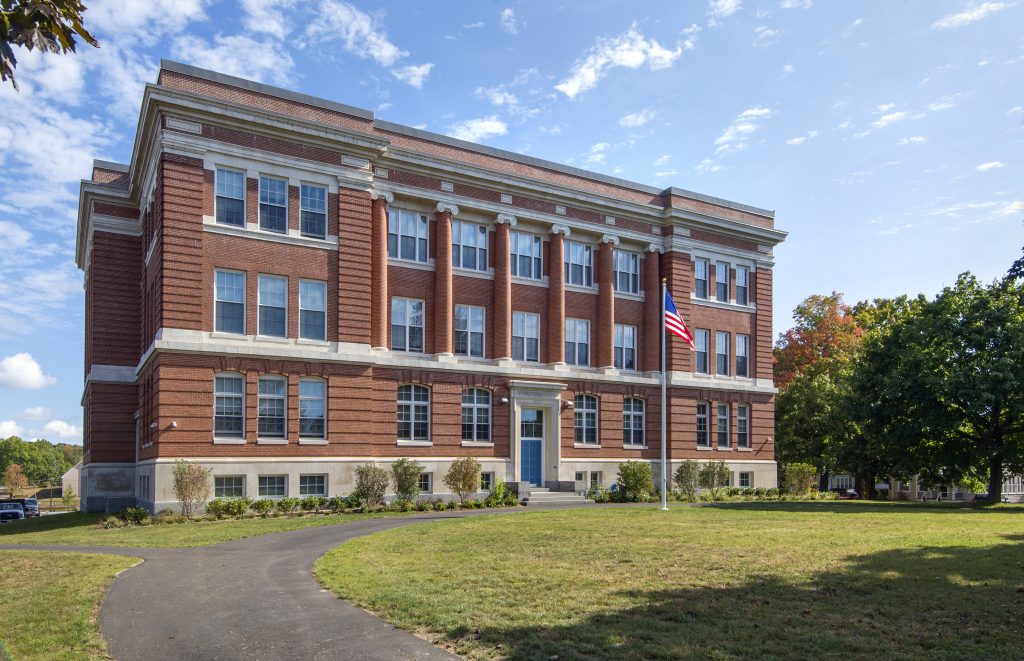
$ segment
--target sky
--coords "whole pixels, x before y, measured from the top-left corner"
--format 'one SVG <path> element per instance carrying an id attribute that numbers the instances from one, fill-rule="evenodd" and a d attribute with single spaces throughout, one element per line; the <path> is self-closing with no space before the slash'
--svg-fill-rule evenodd
<path id="1" fill-rule="evenodd" d="M 788 329 L 794 306 L 811 293 L 844 292 L 847 301 L 921 293 L 932 296 L 968 269 L 986 281 L 1003 275 L 1024 244 L 1024 1 L 955 0 L 828 2 L 821 0 L 712 0 L 625 2 L 475 1 L 422 2 L 255 0 L 86 0 L 85 23 L 102 44 L 65 57 L 18 51 L 20 92 L 0 84 L 0 434 L 81 443 L 84 325 L 82 274 L 73 264 L 79 179 L 89 176 L 92 158 L 129 161 L 144 83 L 154 81 L 163 57 L 372 110 L 378 118 L 660 187 L 674 186 L 769 209 L 789 238 L 776 249 L 774 333 Z"/>

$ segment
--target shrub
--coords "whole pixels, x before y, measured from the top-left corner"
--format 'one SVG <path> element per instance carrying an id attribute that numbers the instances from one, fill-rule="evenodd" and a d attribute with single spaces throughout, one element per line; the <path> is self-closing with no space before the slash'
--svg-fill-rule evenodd
<path id="1" fill-rule="evenodd" d="M 61 498 L 62 502 L 66 508 L 70 509 L 74 506 L 75 502 L 76 496 L 73 489 L 71 485 L 69 485 L 66 491 L 63 493 Z"/>
<path id="2" fill-rule="evenodd" d="M 173 490 L 177 499 L 180 503 L 181 513 L 186 519 L 192 519 L 201 508 L 209 497 L 211 488 L 211 477 L 212 471 L 199 465 L 179 459 L 175 463 L 172 473 L 173 481 Z"/>
<path id="3" fill-rule="evenodd" d="M 759 498 L 763 498 L 766 494 L 767 489 L 763 487 L 759 487 L 752 490 L 752 495 Z"/>
<path id="4" fill-rule="evenodd" d="M 674 473 L 674 482 L 675 488 L 681 500 L 695 503 L 700 480 L 701 466 L 696 460 L 683 460 Z"/>
<path id="5" fill-rule="evenodd" d="M 100 527 L 107 529 L 111 529 L 122 528 L 128 525 L 123 519 L 117 516 L 108 516 L 101 520 Z"/>
<path id="6" fill-rule="evenodd" d="M 277 500 L 275 504 L 278 510 L 286 514 L 292 514 L 300 507 L 300 499 L 293 497 L 285 497 Z"/>
<path id="7" fill-rule="evenodd" d="M 307 512 L 317 512 L 323 509 L 327 506 L 327 498 L 323 496 L 307 496 L 301 500 L 301 508 Z"/>
<path id="8" fill-rule="evenodd" d="M 432 509 L 432 505 L 425 501 L 419 501 L 415 503 L 415 507 L 416 511 L 424 512 Z"/>
<path id="9" fill-rule="evenodd" d="M 789 463 L 784 466 L 783 473 L 783 486 L 785 493 L 793 495 L 804 495 L 809 493 L 813 489 L 817 479 L 818 472 L 815 466 L 805 463 Z"/>
<path id="10" fill-rule="evenodd" d="M 384 468 L 370 463 L 361 465 L 356 468 L 356 482 L 353 494 L 360 502 L 373 507 L 382 503 L 388 486 L 389 480 L 388 471 Z"/>
<path id="11" fill-rule="evenodd" d="M 329 511 L 333 513 L 337 513 L 341 512 L 348 507 L 348 502 L 346 498 L 342 496 L 332 496 L 327 501 L 326 506 Z"/>
<path id="12" fill-rule="evenodd" d="M 460 503 L 465 503 L 467 496 L 474 494 L 479 490 L 481 468 L 479 462 L 473 457 L 466 456 L 455 459 L 442 482 L 454 493 L 459 497 Z"/>
<path id="13" fill-rule="evenodd" d="M 712 500 L 719 500 L 722 496 L 722 491 L 729 479 L 729 470 L 727 464 L 721 460 L 707 462 L 701 469 L 699 476 L 700 485 L 709 491 Z"/>
<path id="14" fill-rule="evenodd" d="M 249 508 L 260 516 L 266 518 L 274 507 L 275 503 L 269 499 L 259 499 L 249 503 Z"/>
<path id="15" fill-rule="evenodd" d="M 224 501 L 223 509 L 224 515 L 235 517 L 241 517 L 247 512 L 253 500 L 247 497 L 242 498 L 235 498 Z"/>
<path id="16" fill-rule="evenodd" d="M 394 482 L 396 496 L 399 501 L 415 501 L 419 493 L 419 477 L 423 471 L 422 467 L 418 462 L 405 458 L 401 458 L 393 463 L 391 467 L 392 478 Z"/>
<path id="17" fill-rule="evenodd" d="M 148 517 L 148 513 L 145 509 L 137 507 L 129 507 L 124 509 L 120 512 L 119 516 L 127 525 L 139 525 Z"/>
<path id="18" fill-rule="evenodd" d="M 504 480 L 496 476 L 490 493 L 484 503 L 489 507 L 501 507 L 517 505 L 519 504 L 518 498 L 512 492 L 508 487 Z"/>
<path id="19" fill-rule="evenodd" d="M 637 461 L 627 461 L 618 465 L 617 491 L 621 499 L 627 502 L 644 502 L 648 500 L 654 488 L 650 463 Z"/>
<path id="20" fill-rule="evenodd" d="M 214 498 L 207 503 L 205 508 L 207 514 L 219 519 L 225 515 L 224 504 L 225 506 L 225 500 L 218 498 Z"/>
<path id="21" fill-rule="evenodd" d="M 779 498 L 780 494 L 780 490 L 777 488 L 767 488 L 764 494 L 766 498 L 771 499 L 775 499 Z"/>

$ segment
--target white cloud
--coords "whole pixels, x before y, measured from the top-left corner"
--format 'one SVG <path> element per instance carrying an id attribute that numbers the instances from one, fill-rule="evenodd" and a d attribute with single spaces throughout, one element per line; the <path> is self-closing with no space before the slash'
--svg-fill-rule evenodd
<path id="1" fill-rule="evenodd" d="M 511 107 L 518 106 L 519 100 L 515 94 L 507 90 L 505 85 L 501 85 L 489 88 L 478 86 L 474 92 L 476 96 L 487 99 L 493 105 Z"/>
<path id="2" fill-rule="evenodd" d="M 962 95 L 957 94 L 953 95 L 947 95 L 932 103 L 928 107 L 929 110 L 935 112 L 950 109 L 956 106 L 956 99 Z"/>
<path id="3" fill-rule="evenodd" d="M 662 178 L 676 175 L 679 172 L 675 169 L 670 169 L 668 170 L 655 172 L 655 176 L 658 178 Z"/>
<path id="4" fill-rule="evenodd" d="M 864 24 L 864 19 L 858 18 L 849 24 L 842 34 L 843 38 L 850 38 L 859 27 Z"/>
<path id="5" fill-rule="evenodd" d="M 419 65 L 411 65 L 396 69 L 392 69 L 391 73 L 398 79 L 417 89 L 422 89 L 423 84 L 434 66 L 431 62 Z"/>
<path id="6" fill-rule="evenodd" d="M 264 0 L 240 0 L 244 14 L 243 24 L 248 31 L 254 33 L 263 33 L 268 34 L 278 39 L 284 39 L 291 29 L 288 19 L 292 12 L 284 10 L 291 10 L 295 4 L 295 0 L 275 0 L 271 2 Z"/>
<path id="7" fill-rule="evenodd" d="M 479 29 L 484 27 L 485 23 L 483 21 L 479 21 L 474 23 L 468 24 L 462 26 L 463 29 Z"/>
<path id="8" fill-rule="evenodd" d="M 11 272 L 5 272 L 0 279 L 0 335 L 25 335 L 42 328 L 50 330 L 81 324 L 80 315 L 67 313 L 66 307 L 70 300 L 79 298 L 82 294 L 82 274 L 71 261 L 55 263 L 39 263 L 31 268 L 20 268 Z"/>
<path id="9" fill-rule="evenodd" d="M 596 44 L 584 56 L 573 64 L 569 76 L 554 88 L 564 94 L 571 100 L 594 87 L 613 68 L 620 67 L 636 69 L 646 65 L 651 71 L 671 67 L 680 56 L 685 48 L 693 48 L 689 41 L 674 50 L 665 49 L 655 40 L 645 38 L 634 23 L 627 32 L 612 38 L 599 38 Z"/>
<path id="10" fill-rule="evenodd" d="M 306 31 L 307 36 L 328 40 L 340 39 L 345 51 L 362 58 L 371 58 L 383 67 L 390 67 L 409 54 L 391 42 L 386 33 L 372 17 L 349 3 L 338 0 L 321 0 L 318 20 L 312 21 Z"/>
<path id="11" fill-rule="evenodd" d="M 21 412 L 18 417 L 24 420 L 40 420 L 52 418 L 52 411 L 46 407 L 38 406 L 27 408 Z"/>
<path id="12" fill-rule="evenodd" d="M 790 64 L 785 64 L 782 68 L 783 73 L 788 74 L 792 74 L 795 70 L 795 69 L 794 65 Z"/>
<path id="13" fill-rule="evenodd" d="M 715 141 L 716 149 L 716 156 L 735 151 L 740 151 L 746 148 L 748 143 L 748 137 L 760 127 L 759 120 L 770 117 L 773 113 L 771 109 L 763 107 L 755 107 L 743 111 L 721 134 Z"/>
<path id="14" fill-rule="evenodd" d="M 0 387 L 11 389 L 39 389 L 56 383 L 56 378 L 44 374 L 40 366 L 29 353 L 22 352 L 0 359 Z"/>
<path id="15" fill-rule="evenodd" d="M 898 141 L 898 145 L 920 144 L 927 142 L 927 137 L 923 136 L 911 136 L 903 138 Z"/>
<path id="16" fill-rule="evenodd" d="M 934 29 L 948 29 L 961 27 L 980 20 L 991 14 L 1011 7 L 1016 4 L 1012 2 L 984 2 L 968 9 L 962 12 L 948 15 L 934 22 L 931 27 Z"/>
<path id="17" fill-rule="evenodd" d="M 518 29 L 517 20 L 515 16 L 514 10 L 510 8 L 505 8 L 500 15 L 500 27 L 506 32 L 513 35 L 518 34 Z"/>
<path id="18" fill-rule="evenodd" d="M 799 145 L 810 139 L 816 138 L 819 134 L 819 130 L 812 130 L 803 135 L 789 139 L 784 142 L 789 145 Z"/>
<path id="19" fill-rule="evenodd" d="M 759 26 L 754 29 L 755 37 L 753 45 L 757 47 L 766 47 L 775 43 L 775 39 L 781 34 L 780 31 L 763 26 Z"/>
<path id="20" fill-rule="evenodd" d="M 530 118 L 541 112 L 541 108 L 532 108 L 522 105 L 517 94 L 511 91 L 510 88 L 524 85 L 539 74 L 538 70 L 534 68 L 521 70 L 510 83 L 505 83 L 490 87 L 478 86 L 474 91 L 474 95 L 485 100 L 498 107 L 504 107 L 514 116 L 522 118 Z"/>
<path id="21" fill-rule="evenodd" d="M 898 112 L 889 113 L 882 116 L 871 124 L 872 128 L 880 129 L 897 122 L 905 120 L 909 117 L 908 113 L 901 111 L 896 111 Z"/>
<path id="22" fill-rule="evenodd" d="M 93 34 L 106 34 L 116 37 L 136 39 L 147 45 L 155 44 L 162 36 L 180 32 L 186 28 L 190 22 L 206 20 L 205 7 L 210 4 L 208 0 L 148 0 L 137 2 L 126 2 L 122 0 L 92 0 L 88 5 L 88 11 L 85 16 L 87 27 L 97 26 Z"/>
<path id="23" fill-rule="evenodd" d="M 645 109 L 640 111 L 628 114 L 621 117 L 618 121 L 619 125 L 623 127 L 633 128 L 643 126 L 654 118 L 657 113 L 651 109 Z"/>
<path id="24" fill-rule="evenodd" d="M 487 117 L 460 121 L 452 125 L 448 135 L 457 139 L 473 142 L 479 142 L 487 138 L 507 134 L 507 124 L 494 115 Z"/>
<path id="25" fill-rule="evenodd" d="M 877 107 L 877 113 L 884 113 L 891 109 L 895 107 L 895 103 L 888 103 L 886 104 L 882 104 Z"/>
<path id="26" fill-rule="evenodd" d="M 721 171 L 725 169 L 722 165 L 716 163 L 711 159 L 703 159 L 695 169 L 699 172 L 703 173 L 705 172 L 709 172 L 713 173 Z"/>
<path id="27" fill-rule="evenodd" d="M 980 172 L 985 172 L 990 170 L 997 169 L 1005 167 L 1004 163 L 997 161 L 993 161 L 991 162 L 987 162 L 976 166 L 976 170 Z"/>
<path id="28" fill-rule="evenodd" d="M 1007 115 L 1011 115 L 1024 113 L 1024 106 L 1016 106 L 1009 109 L 1006 113 Z"/>
<path id="29" fill-rule="evenodd" d="M 175 38 L 172 44 L 172 51 L 176 57 L 196 66 L 214 70 L 225 74 L 283 86 L 295 83 L 292 74 L 294 62 L 287 52 L 274 42 L 266 39 L 262 40 L 246 35 L 228 35 L 216 34 L 211 43 L 192 35 L 183 35 Z"/>
<path id="30" fill-rule="evenodd" d="M 52 438 L 59 440 L 74 440 L 81 439 L 82 435 L 82 428 L 61 420 L 52 420 L 43 427 L 43 432 Z"/>
<path id="31" fill-rule="evenodd" d="M 1012 215 L 1024 213 L 1024 199 L 1005 204 L 999 211 L 1000 215 Z"/>
<path id="32" fill-rule="evenodd" d="M 607 151 L 610 146 L 608 142 L 601 142 L 592 145 L 588 152 L 584 155 L 584 163 L 591 166 L 604 163 L 607 155 Z"/>
<path id="33" fill-rule="evenodd" d="M 13 436 L 21 436 L 21 428 L 12 420 L 0 421 L 0 438 L 7 438 Z"/>
<path id="34" fill-rule="evenodd" d="M 667 164 L 672 156 L 666 154 L 657 158 L 653 163 L 654 166 L 661 166 Z"/>
<path id="35" fill-rule="evenodd" d="M 810 9 L 813 5 L 813 0 L 782 0 L 780 3 L 780 7 L 784 9 Z"/>
<path id="36" fill-rule="evenodd" d="M 721 20 L 730 16 L 737 12 L 741 6 L 741 0 L 709 0 L 706 14 L 709 18 L 708 22 L 709 26 L 714 26 L 719 24 Z"/>

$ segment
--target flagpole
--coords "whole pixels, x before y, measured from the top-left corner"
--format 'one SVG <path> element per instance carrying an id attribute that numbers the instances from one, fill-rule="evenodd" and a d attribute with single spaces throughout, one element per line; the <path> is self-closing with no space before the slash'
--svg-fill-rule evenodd
<path id="1" fill-rule="evenodd" d="M 667 400 L 666 346 L 667 342 L 666 329 L 666 307 L 667 279 L 662 277 L 661 308 L 661 375 L 662 386 L 661 399 L 661 486 L 662 510 L 667 511 Z"/>

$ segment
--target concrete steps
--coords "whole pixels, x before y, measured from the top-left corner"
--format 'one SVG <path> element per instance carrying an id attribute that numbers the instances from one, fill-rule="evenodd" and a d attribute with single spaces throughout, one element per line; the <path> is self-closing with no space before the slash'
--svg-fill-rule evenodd
<path id="1" fill-rule="evenodd" d="M 592 504 L 593 501 L 571 492 L 553 492 L 546 488 L 532 488 L 529 496 L 522 500 L 522 505 L 527 506 L 567 505 L 578 504 Z"/>

